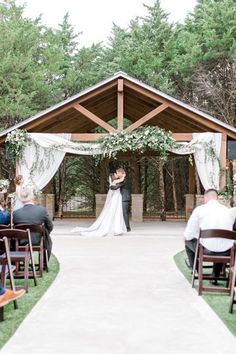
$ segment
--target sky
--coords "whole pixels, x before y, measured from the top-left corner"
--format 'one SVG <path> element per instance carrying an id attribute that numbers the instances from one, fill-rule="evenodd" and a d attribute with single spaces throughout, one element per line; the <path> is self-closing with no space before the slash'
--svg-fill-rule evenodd
<path id="1" fill-rule="evenodd" d="M 111 33 L 112 25 L 114 23 L 124 28 L 128 27 L 130 21 L 137 16 L 145 16 L 147 13 L 143 3 L 152 7 L 156 0 L 121 0 L 117 1 L 111 0 L 16 0 L 17 5 L 25 4 L 26 8 L 24 13 L 28 18 L 34 18 L 42 14 L 42 23 L 55 28 L 62 20 L 67 11 L 69 14 L 69 22 L 74 28 L 76 32 L 83 32 L 79 37 L 79 41 L 82 46 L 89 46 L 93 43 L 101 42 L 106 43 L 108 38 Z M 196 4 L 197 0 L 161 0 L 161 7 L 170 14 L 169 20 L 172 22 L 182 21 L 188 12 L 191 12 Z"/>

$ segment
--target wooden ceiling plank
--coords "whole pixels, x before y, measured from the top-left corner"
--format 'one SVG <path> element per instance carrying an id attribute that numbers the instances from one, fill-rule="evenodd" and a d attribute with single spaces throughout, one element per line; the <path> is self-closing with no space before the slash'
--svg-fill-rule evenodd
<path id="1" fill-rule="evenodd" d="M 153 99 L 154 101 L 168 104 L 170 108 L 184 115 L 189 117 L 189 118 L 198 122 L 204 125 L 205 128 L 209 128 L 213 131 L 221 132 L 226 134 L 234 139 L 235 139 L 235 133 L 220 125 L 208 119 L 198 115 L 198 114 L 193 112 L 188 109 L 177 104 L 163 97 L 161 97 L 157 94 L 151 92 L 146 89 L 136 85 L 133 83 L 126 80 L 124 83 L 125 85 L 126 86 L 137 92 L 146 96 Z"/>
<path id="2" fill-rule="evenodd" d="M 84 107 L 79 104 L 75 104 L 74 107 L 77 111 L 78 111 L 83 115 L 95 123 L 109 132 L 115 131 L 115 130 L 111 125 L 107 123 L 90 111 L 88 110 Z"/>
<path id="3" fill-rule="evenodd" d="M 168 105 L 166 104 L 162 104 L 156 108 L 139 119 L 134 123 L 130 125 L 130 126 L 126 128 L 127 129 L 125 130 L 130 132 L 144 124 L 148 121 L 153 118 L 157 115 L 159 114 L 167 108 L 168 108 Z"/>
<path id="4" fill-rule="evenodd" d="M 112 82 L 111 83 L 104 86 L 102 86 L 99 88 L 97 88 L 91 92 L 88 93 L 83 95 L 78 99 L 76 100 L 80 103 L 83 103 L 93 98 L 97 97 L 102 94 L 104 94 L 104 92 L 109 91 L 117 86 L 117 80 L 116 80 Z"/>

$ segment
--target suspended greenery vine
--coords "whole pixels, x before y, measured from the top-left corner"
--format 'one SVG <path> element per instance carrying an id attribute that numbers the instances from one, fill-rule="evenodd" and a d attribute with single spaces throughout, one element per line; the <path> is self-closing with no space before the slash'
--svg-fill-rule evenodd
<path id="1" fill-rule="evenodd" d="M 177 147 L 176 141 L 174 140 L 170 131 L 166 131 L 163 129 L 150 126 L 145 127 L 141 127 L 134 131 L 130 132 L 122 130 L 117 132 L 112 133 L 97 140 L 99 143 L 104 156 L 112 157 L 116 157 L 118 152 L 134 152 L 143 153 L 146 151 L 155 151 L 159 152 L 160 156 L 163 161 L 166 161 L 170 150 L 171 150 Z"/>

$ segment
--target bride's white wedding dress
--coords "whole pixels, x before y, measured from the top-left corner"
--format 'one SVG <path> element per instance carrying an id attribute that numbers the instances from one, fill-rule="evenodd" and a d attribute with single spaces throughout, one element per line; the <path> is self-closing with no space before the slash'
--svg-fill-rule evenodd
<path id="1" fill-rule="evenodd" d="M 119 189 L 114 191 L 109 189 L 105 203 L 104 207 L 101 212 L 99 216 L 96 220 L 91 226 L 87 228 L 77 227 L 72 230 L 72 232 L 78 232 L 80 236 L 98 237 L 119 235 L 127 232 L 127 231 L 123 216 L 122 203 L 122 197 Z"/>

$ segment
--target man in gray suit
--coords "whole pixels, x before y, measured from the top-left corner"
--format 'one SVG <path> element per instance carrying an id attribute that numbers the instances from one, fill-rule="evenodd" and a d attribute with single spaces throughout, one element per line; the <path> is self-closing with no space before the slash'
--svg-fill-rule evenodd
<path id="1" fill-rule="evenodd" d="M 46 208 L 42 206 L 34 204 L 34 196 L 33 192 L 29 189 L 24 188 L 20 194 L 20 199 L 23 204 L 23 207 L 14 211 L 13 214 L 13 221 L 14 225 L 25 224 L 44 225 L 46 230 L 46 235 L 45 240 L 46 246 L 48 253 L 48 257 L 50 257 L 52 246 L 52 241 L 49 233 L 53 230 L 53 225 L 52 221 L 49 216 Z M 37 233 L 31 233 L 32 245 L 39 245 L 41 237 L 41 235 Z"/>

